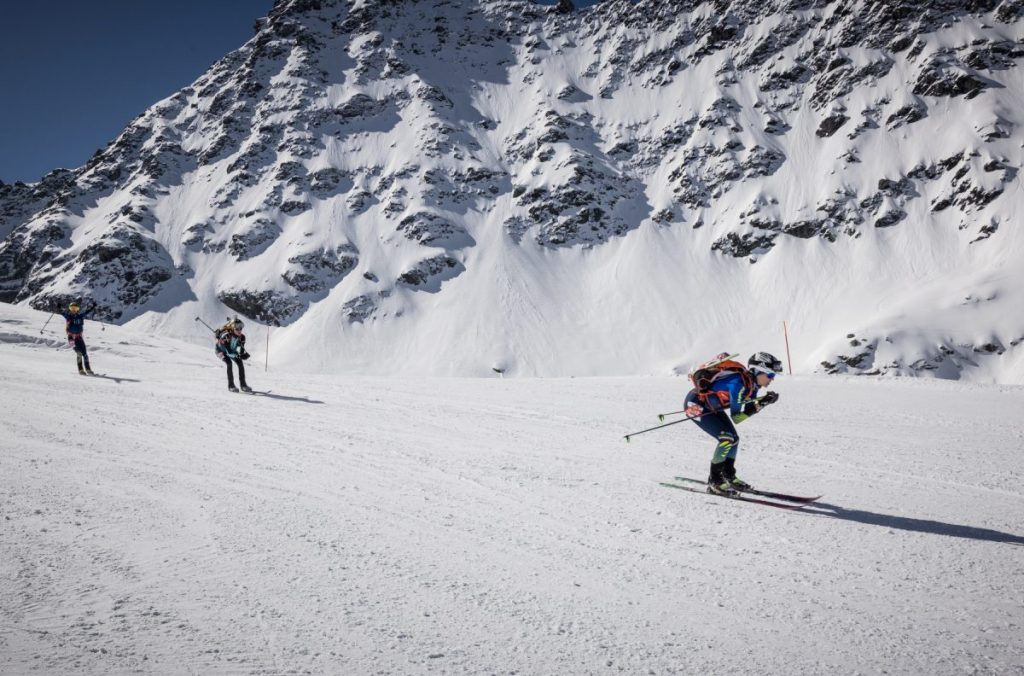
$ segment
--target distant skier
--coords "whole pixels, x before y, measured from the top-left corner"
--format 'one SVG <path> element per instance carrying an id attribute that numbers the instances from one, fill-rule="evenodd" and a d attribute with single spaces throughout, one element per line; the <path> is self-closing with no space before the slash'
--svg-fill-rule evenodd
<path id="1" fill-rule="evenodd" d="M 227 370 L 228 388 L 232 393 L 240 390 L 235 387 L 233 374 L 232 363 L 237 364 L 239 375 L 239 383 L 242 391 L 251 393 L 252 389 L 246 383 L 243 361 L 248 359 L 250 355 L 245 349 L 245 336 L 243 332 L 244 325 L 242 321 L 236 318 L 216 331 L 217 340 L 215 349 L 217 356 L 225 362 Z"/>
<path id="2" fill-rule="evenodd" d="M 712 460 L 708 482 L 708 492 L 728 496 L 752 487 L 737 477 L 735 465 L 739 444 L 739 436 L 734 426 L 757 413 L 765 406 L 777 402 L 778 394 L 772 391 L 757 399 L 758 389 L 768 387 L 777 374 L 782 371 L 782 362 L 767 352 L 758 352 L 751 356 L 746 367 L 739 362 L 728 360 L 726 353 L 706 364 L 695 368 L 689 376 L 694 386 L 685 399 L 686 412 L 701 429 L 718 440 Z"/>
<path id="3" fill-rule="evenodd" d="M 79 303 L 71 301 L 66 312 L 60 312 L 66 321 L 66 328 L 68 343 L 74 348 L 79 375 L 95 375 L 91 368 L 86 346 L 83 338 L 84 322 L 95 309 L 95 306 L 83 312 Z"/>

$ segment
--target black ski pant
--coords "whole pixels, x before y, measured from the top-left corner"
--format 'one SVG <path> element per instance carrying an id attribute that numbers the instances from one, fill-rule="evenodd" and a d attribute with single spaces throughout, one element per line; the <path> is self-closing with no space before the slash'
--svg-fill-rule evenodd
<path id="1" fill-rule="evenodd" d="M 704 432 L 718 440 L 712 460 L 712 465 L 718 465 L 730 459 L 735 460 L 739 447 L 739 437 L 734 424 L 728 414 L 723 411 L 704 415 L 694 421 Z"/>
<path id="2" fill-rule="evenodd" d="M 85 342 L 80 334 L 75 335 L 69 334 L 69 341 L 72 342 L 74 351 L 76 355 L 76 360 L 79 371 L 86 370 L 91 370 Z"/>
<path id="3" fill-rule="evenodd" d="M 224 359 L 227 370 L 227 376 L 229 388 L 234 387 L 234 381 L 232 363 L 233 362 L 237 365 L 239 374 L 239 382 L 241 387 L 247 387 L 243 362 L 242 358 L 236 357 L 225 357 Z"/>

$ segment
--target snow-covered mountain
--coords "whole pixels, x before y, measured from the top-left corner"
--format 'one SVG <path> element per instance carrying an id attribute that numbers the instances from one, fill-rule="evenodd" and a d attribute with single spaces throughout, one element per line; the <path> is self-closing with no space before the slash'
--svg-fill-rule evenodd
<path id="1" fill-rule="evenodd" d="M 53 171 L 36 184 L 0 185 L 0 299 L 48 309 L 83 295 L 96 299 L 105 318 L 178 337 L 209 339 L 197 316 L 212 323 L 233 312 L 249 318 L 249 338 L 269 339 L 274 361 L 299 369 L 371 373 L 562 375 L 669 373 L 724 349 L 752 346 L 783 354 L 782 321 L 788 322 L 795 371 L 918 374 L 1024 383 L 1024 236 L 1014 219 L 1024 206 L 1019 172 L 1024 154 L 1024 5 L 1018 0 L 961 2 L 608 0 L 589 10 L 537 6 L 523 0 L 279 0 L 251 40 L 180 92 L 148 109 L 81 169 Z"/>

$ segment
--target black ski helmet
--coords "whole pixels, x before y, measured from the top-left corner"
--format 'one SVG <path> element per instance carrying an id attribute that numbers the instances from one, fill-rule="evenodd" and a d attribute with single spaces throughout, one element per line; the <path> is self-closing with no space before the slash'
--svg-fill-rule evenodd
<path id="1" fill-rule="evenodd" d="M 766 352 L 757 352 L 751 356 L 748 362 L 748 369 L 755 373 L 764 373 L 772 375 L 782 372 L 783 368 L 781 361 L 771 354 Z"/>

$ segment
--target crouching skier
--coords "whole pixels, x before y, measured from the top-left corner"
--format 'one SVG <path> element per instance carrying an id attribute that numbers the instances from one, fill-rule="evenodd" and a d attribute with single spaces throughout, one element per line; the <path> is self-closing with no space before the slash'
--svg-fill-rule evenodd
<path id="1" fill-rule="evenodd" d="M 66 321 L 66 328 L 68 343 L 74 348 L 79 375 L 95 375 L 91 368 L 86 346 L 83 338 L 84 322 L 95 309 L 95 305 L 88 310 L 82 311 L 80 304 L 76 302 L 71 302 L 68 307 L 68 311 L 60 313 Z"/>
<path id="2" fill-rule="evenodd" d="M 236 318 L 216 331 L 217 342 L 215 350 L 218 357 L 225 362 L 227 370 L 228 388 L 232 393 L 240 390 L 235 387 L 232 364 L 236 364 L 238 368 L 240 388 L 244 392 L 251 393 L 252 389 L 246 383 L 243 361 L 251 357 L 245 349 L 245 336 L 243 332 L 244 325 L 242 321 Z"/>
<path id="3" fill-rule="evenodd" d="M 758 352 L 751 356 L 746 367 L 739 362 L 728 360 L 725 353 L 717 359 L 697 367 L 689 374 L 694 386 L 685 399 L 686 412 L 701 429 L 718 440 L 711 463 L 707 490 L 711 493 L 730 496 L 753 487 L 737 477 L 735 464 L 739 446 L 739 437 L 735 425 L 758 413 L 765 406 L 778 401 L 778 394 L 771 391 L 756 399 L 759 389 L 767 387 L 782 369 L 782 363 L 770 353 Z"/>

